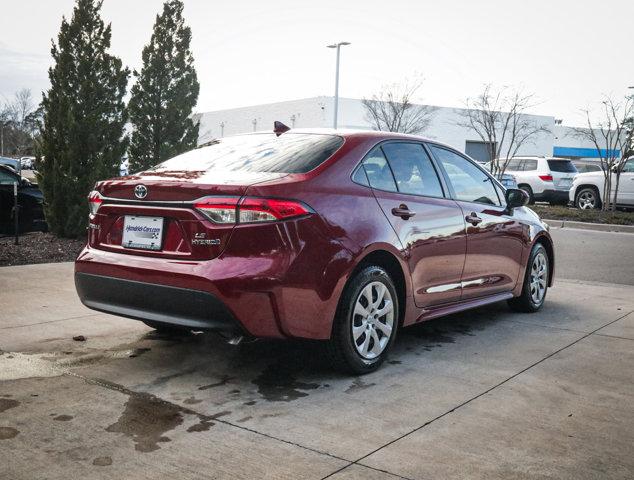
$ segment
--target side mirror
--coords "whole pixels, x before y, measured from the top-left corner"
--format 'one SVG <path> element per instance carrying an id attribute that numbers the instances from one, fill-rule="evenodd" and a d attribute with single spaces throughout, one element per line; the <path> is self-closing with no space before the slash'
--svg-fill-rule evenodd
<path id="1" fill-rule="evenodd" d="M 505 193 L 505 197 L 508 210 L 515 208 L 524 206 L 529 203 L 529 196 L 524 190 L 512 188 L 508 188 Z"/>

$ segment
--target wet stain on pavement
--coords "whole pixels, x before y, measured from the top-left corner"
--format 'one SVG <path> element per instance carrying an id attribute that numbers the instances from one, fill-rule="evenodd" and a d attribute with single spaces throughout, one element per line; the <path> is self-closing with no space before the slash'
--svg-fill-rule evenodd
<path id="1" fill-rule="evenodd" d="M 209 430 L 210 427 L 214 425 L 211 417 L 207 416 L 199 416 L 199 423 L 193 425 L 188 428 L 186 432 L 201 432 Z"/>
<path id="2" fill-rule="evenodd" d="M 185 405 L 186 404 L 191 405 L 197 404 L 202 402 L 202 400 L 197 399 L 193 397 L 190 397 L 184 400 Z"/>
<path id="3" fill-rule="evenodd" d="M 246 422 L 251 419 L 252 419 L 252 416 L 247 416 L 242 418 L 236 421 L 239 423 L 243 423 Z"/>
<path id="4" fill-rule="evenodd" d="M 107 456 L 102 456 L 104 457 L 98 457 L 93 460 L 92 464 L 96 466 L 108 466 L 112 465 L 113 462 L 111 457 Z"/>
<path id="5" fill-rule="evenodd" d="M 375 383 L 366 383 L 360 378 L 356 378 L 352 383 L 345 391 L 345 393 L 352 393 L 366 389 L 376 385 Z"/>
<path id="6" fill-rule="evenodd" d="M 147 394 L 137 394 L 129 397 L 124 410 L 117 422 L 107 427 L 105 431 L 120 433 L 132 438 L 135 444 L 135 450 L 146 453 L 160 449 L 158 443 L 171 440 L 162 435 L 183 423 L 183 417 L 180 408 L 176 405 L 166 402 Z"/>
<path id="7" fill-rule="evenodd" d="M 6 398 L 2 398 L 1 400 L 0 398 L 0 413 L 1 413 L 12 408 L 14 408 L 21 404 L 20 403 L 20 402 L 16 400 Z"/>
<path id="8" fill-rule="evenodd" d="M 402 361 L 396 360 L 391 360 L 393 361 L 389 361 L 388 363 L 394 365 L 398 365 L 402 364 Z"/>
<path id="9" fill-rule="evenodd" d="M 256 404 L 258 402 L 256 401 L 246 401 L 248 402 L 244 402 L 244 405 L 248 406 L 252 406 Z"/>
<path id="10" fill-rule="evenodd" d="M 289 402 L 307 396 L 306 390 L 313 390 L 319 388 L 319 384 L 315 383 L 307 383 L 299 381 L 294 377 L 297 373 L 297 368 L 285 362 L 280 362 L 267 367 L 252 383 L 258 386 L 258 393 L 268 401 L 280 401 Z"/>
<path id="11" fill-rule="evenodd" d="M 60 421 L 64 422 L 72 420 L 75 417 L 68 415 L 59 415 L 55 417 L 52 419 L 56 421 Z"/>
<path id="12" fill-rule="evenodd" d="M 9 427 L 0 427 L 0 440 L 6 440 L 14 438 L 20 433 L 17 429 Z"/>
<path id="13" fill-rule="evenodd" d="M 188 369 L 171 374 L 159 377 L 152 381 L 152 386 L 159 386 L 163 385 L 167 383 L 171 380 L 175 378 L 179 378 L 186 375 L 196 372 L 196 368 L 194 367 Z"/>
<path id="14" fill-rule="evenodd" d="M 214 383 L 202 386 L 201 386 L 197 389 L 202 391 L 209 389 L 226 385 L 229 381 L 235 379 L 235 377 L 233 377 L 226 375 L 222 375 L 221 377 L 220 375 L 220 380 Z"/>

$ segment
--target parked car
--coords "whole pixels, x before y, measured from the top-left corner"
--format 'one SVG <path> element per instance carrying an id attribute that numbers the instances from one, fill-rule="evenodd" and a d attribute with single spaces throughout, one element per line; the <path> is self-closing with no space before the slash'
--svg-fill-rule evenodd
<path id="1" fill-rule="evenodd" d="M 518 188 L 518 186 L 517 181 L 515 176 L 508 173 L 504 173 L 499 180 L 505 188 Z"/>
<path id="2" fill-rule="evenodd" d="M 508 161 L 506 171 L 515 177 L 519 188 L 523 190 L 529 195 L 530 203 L 537 201 L 542 201 L 554 204 L 568 204 L 568 194 L 573 178 L 577 174 L 577 170 L 572 162 L 568 159 L 549 157 L 514 157 Z"/>
<path id="3" fill-rule="evenodd" d="M 597 172 L 580 173 L 575 177 L 569 195 L 570 202 L 580 209 L 600 209 L 604 201 L 603 196 L 604 192 L 605 178 L 604 172 L 601 170 Z M 627 208 L 634 208 L 634 156 L 627 159 L 620 176 L 619 187 L 617 194 L 617 206 Z M 612 173 L 612 187 L 611 198 L 613 198 L 616 174 Z"/>
<path id="4" fill-rule="evenodd" d="M 26 156 L 20 158 L 21 168 L 24 169 L 29 169 L 31 170 L 35 168 L 35 157 Z"/>
<path id="5" fill-rule="evenodd" d="M 596 161 L 586 160 L 572 160 L 572 162 L 579 173 L 596 172 L 602 172 L 603 168 L 600 162 Z"/>
<path id="6" fill-rule="evenodd" d="M 43 206 L 43 196 L 41 191 L 27 180 L 22 178 L 12 169 L 6 166 L 0 165 L 0 233 L 5 234 L 10 234 L 14 233 L 14 218 L 13 214 L 14 202 L 14 184 L 18 182 L 18 199 L 19 213 L 18 217 L 19 225 L 19 232 L 22 233 L 33 231 L 47 231 L 47 225 L 44 217 Z"/>
<path id="7" fill-rule="evenodd" d="M 414 136 L 374 131 L 293 130 L 281 134 L 257 133 L 217 139 L 212 144 L 172 158 L 147 171 L 127 177 L 98 182 L 89 196 L 90 216 L 88 243 L 75 262 L 75 284 L 81 301 L 92 309 L 136 319 L 162 331 L 177 328 L 221 331 L 235 342 L 242 337 L 325 339 L 325 347 L 334 364 L 357 375 L 374 370 L 384 361 L 399 327 L 506 299 L 513 310 L 533 313 L 542 307 L 554 270 L 553 244 L 546 225 L 525 205 L 529 198 L 522 190 L 506 189 L 475 162 L 448 146 Z"/>
<path id="8" fill-rule="evenodd" d="M 13 170 L 13 171 L 19 175 L 21 172 L 21 164 L 20 160 L 15 159 L 6 157 L 0 157 L 0 166 L 4 166 L 8 167 Z"/>

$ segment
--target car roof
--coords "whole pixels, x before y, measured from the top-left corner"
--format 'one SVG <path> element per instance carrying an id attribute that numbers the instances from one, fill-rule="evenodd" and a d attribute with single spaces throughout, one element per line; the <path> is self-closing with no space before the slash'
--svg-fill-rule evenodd
<path id="1" fill-rule="evenodd" d="M 510 158 L 513 159 L 519 160 L 528 159 L 537 159 L 561 161 L 571 161 L 570 159 L 562 157 L 544 156 L 530 156 L 526 155 L 528 156 L 515 156 Z M 507 157 L 506 158 L 502 158 L 499 160 L 506 160 L 509 158 Z"/>
<path id="2" fill-rule="evenodd" d="M 358 138 L 375 139 L 376 141 L 391 140 L 406 140 L 431 143 L 451 149 L 460 151 L 450 145 L 418 135 L 408 134 L 402 133 L 360 129 L 348 129 L 344 128 L 340 129 L 328 128 L 293 128 L 282 134 L 308 134 L 337 135 L 346 138 Z M 266 130 L 250 133 L 240 135 L 248 135 L 268 133 L 274 133 Z"/>

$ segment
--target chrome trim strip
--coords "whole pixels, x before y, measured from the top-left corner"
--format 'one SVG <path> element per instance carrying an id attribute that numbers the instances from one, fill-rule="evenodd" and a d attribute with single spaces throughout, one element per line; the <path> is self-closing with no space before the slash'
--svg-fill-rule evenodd
<path id="1" fill-rule="evenodd" d="M 477 279 L 463 282 L 441 285 L 428 288 L 424 293 L 440 293 L 449 291 L 463 288 L 476 285 L 481 285 L 486 283 L 486 279 L 482 278 Z"/>

